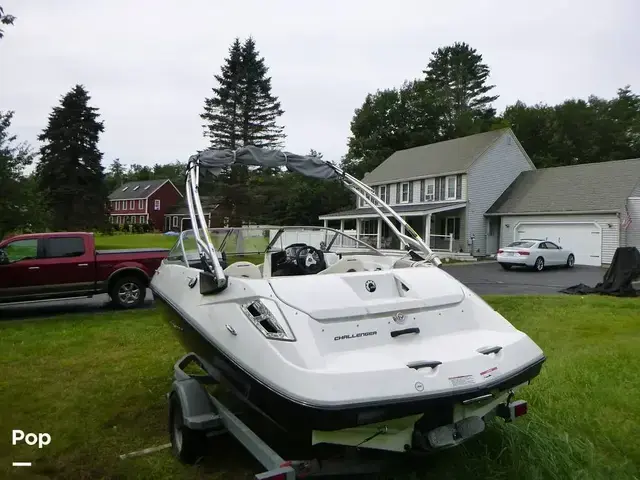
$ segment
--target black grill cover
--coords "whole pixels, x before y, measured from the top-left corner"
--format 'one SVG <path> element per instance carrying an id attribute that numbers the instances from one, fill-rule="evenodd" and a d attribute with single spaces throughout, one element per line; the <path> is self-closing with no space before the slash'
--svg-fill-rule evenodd
<path id="1" fill-rule="evenodd" d="M 635 247 L 621 247 L 617 248 L 610 266 L 603 278 L 603 281 L 592 287 L 582 284 L 572 286 L 559 291 L 568 294 L 591 294 L 595 293 L 607 295 L 620 296 L 638 296 L 639 292 L 632 285 L 633 280 L 640 279 L 640 251 Z"/>

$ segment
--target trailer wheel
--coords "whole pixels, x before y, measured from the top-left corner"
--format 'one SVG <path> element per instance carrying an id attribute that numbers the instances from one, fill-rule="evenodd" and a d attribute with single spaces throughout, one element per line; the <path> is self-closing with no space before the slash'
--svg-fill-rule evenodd
<path id="1" fill-rule="evenodd" d="M 179 396 L 171 392 L 169 400 L 169 431 L 172 450 L 173 454 L 182 462 L 186 464 L 193 464 L 204 455 L 207 440 L 205 432 L 190 429 L 184 425 L 182 408 Z"/>
<path id="2" fill-rule="evenodd" d="M 127 309 L 139 307 L 144 303 L 147 287 L 138 276 L 131 276 L 127 275 L 119 278 L 114 281 L 109 290 L 109 295 L 116 306 Z"/>

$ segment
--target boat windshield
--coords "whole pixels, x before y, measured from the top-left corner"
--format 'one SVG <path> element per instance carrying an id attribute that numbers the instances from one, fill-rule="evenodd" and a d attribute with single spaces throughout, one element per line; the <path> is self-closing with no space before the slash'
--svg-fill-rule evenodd
<path id="1" fill-rule="evenodd" d="M 384 255 L 367 243 L 337 230 L 326 227 L 317 226 L 297 226 L 291 227 L 269 226 L 245 226 L 243 227 L 213 228 L 208 229 L 209 236 L 221 263 L 228 265 L 236 261 L 249 261 L 255 264 L 263 264 L 265 252 L 271 253 L 284 250 L 294 244 L 303 244 L 317 248 L 325 252 L 332 252 L 355 255 L 359 254 L 378 255 Z M 166 261 L 185 264 L 186 266 L 197 267 L 201 260 L 198 252 L 194 231 L 190 229 L 182 232 L 174 246 L 169 253 Z M 204 237 L 202 230 L 199 236 Z"/>
<path id="2" fill-rule="evenodd" d="M 296 226 L 294 227 L 280 227 L 270 232 L 270 241 L 268 249 L 269 252 L 283 251 L 292 245 L 299 244 L 304 244 L 315 248 L 325 252 L 332 252 L 355 255 L 359 254 L 374 255 L 384 255 L 370 244 L 337 230 L 331 228 L 319 226 Z"/>

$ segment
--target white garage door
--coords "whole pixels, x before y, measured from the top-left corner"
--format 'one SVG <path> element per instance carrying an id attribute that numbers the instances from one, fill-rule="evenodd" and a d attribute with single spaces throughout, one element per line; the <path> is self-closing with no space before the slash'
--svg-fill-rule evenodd
<path id="1" fill-rule="evenodd" d="M 602 239 L 601 230 L 595 223 L 558 223 L 550 222 L 548 223 L 522 223 L 517 226 L 516 231 L 516 239 L 528 238 L 533 239 L 542 239 L 551 241 L 560 245 L 565 249 L 571 249 L 575 255 L 575 263 L 578 265 L 584 265 L 601 266 Z"/>

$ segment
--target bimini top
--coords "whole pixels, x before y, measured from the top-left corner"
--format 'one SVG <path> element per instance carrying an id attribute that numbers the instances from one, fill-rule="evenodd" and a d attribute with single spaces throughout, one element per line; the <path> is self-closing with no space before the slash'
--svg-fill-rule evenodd
<path id="1" fill-rule="evenodd" d="M 304 156 L 278 150 L 270 150 L 252 146 L 247 146 L 236 150 L 220 149 L 208 149 L 190 157 L 189 161 L 198 165 L 206 171 L 217 176 L 223 168 L 233 165 L 255 166 L 269 168 L 286 167 L 289 171 L 297 172 L 306 176 L 318 179 L 337 179 L 339 175 L 336 166 L 316 156 Z"/>

